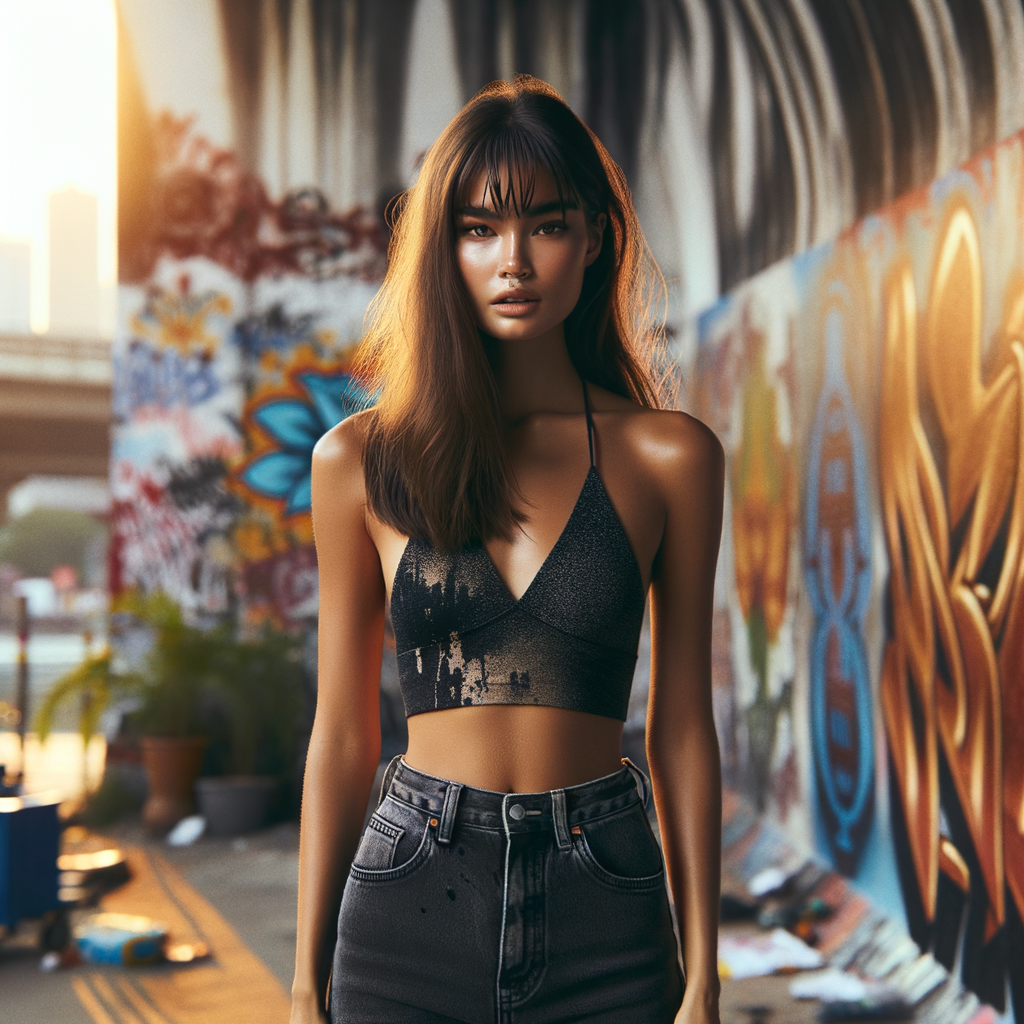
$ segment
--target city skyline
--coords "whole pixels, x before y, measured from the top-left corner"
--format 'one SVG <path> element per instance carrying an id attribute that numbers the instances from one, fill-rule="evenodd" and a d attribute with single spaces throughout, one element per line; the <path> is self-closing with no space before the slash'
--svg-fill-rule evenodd
<path id="1" fill-rule="evenodd" d="M 99 237 L 98 196 L 70 185 L 46 194 L 46 233 L 47 321 L 44 331 L 38 321 L 33 324 L 32 310 L 33 274 L 37 272 L 32 239 L 0 235 L 0 333 L 25 333 L 112 338 L 116 312 L 116 281 L 101 283 L 99 271 Z"/>
<path id="2" fill-rule="evenodd" d="M 97 197 L 97 267 L 100 295 L 99 329 L 102 336 L 111 337 L 115 323 L 116 267 L 116 24 L 113 0 L 5 0 L 0 5 L 0 243 L 30 244 L 30 328 L 40 334 L 49 326 L 49 243 L 47 196 L 70 186 Z"/>

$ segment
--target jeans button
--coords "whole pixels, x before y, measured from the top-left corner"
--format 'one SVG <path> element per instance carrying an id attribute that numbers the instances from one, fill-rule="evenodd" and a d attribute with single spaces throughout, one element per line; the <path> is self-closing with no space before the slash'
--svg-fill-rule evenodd
<path id="1" fill-rule="evenodd" d="M 517 821 L 518 821 L 524 818 L 526 813 L 522 805 L 517 803 L 510 806 L 508 810 L 508 816 Z"/>

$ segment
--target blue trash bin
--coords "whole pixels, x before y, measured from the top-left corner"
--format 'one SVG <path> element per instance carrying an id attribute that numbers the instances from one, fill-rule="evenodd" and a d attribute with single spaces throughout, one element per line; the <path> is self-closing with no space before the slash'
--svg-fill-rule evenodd
<path id="1" fill-rule="evenodd" d="M 0 797 L 0 926 L 13 927 L 19 920 L 40 917 L 59 908 L 57 859 L 59 852 L 60 830 L 57 811 L 60 800 L 54 793 L 38 796 Z"/>

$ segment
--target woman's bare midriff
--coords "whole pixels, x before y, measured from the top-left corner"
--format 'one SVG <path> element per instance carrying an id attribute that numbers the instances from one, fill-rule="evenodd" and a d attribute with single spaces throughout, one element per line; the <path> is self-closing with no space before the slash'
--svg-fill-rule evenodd
<path id="1" fill-rule="evenodd" d="M 413 716 L 408 721 L 409 741 L 404 760 L 413 769 L 473 787 L 501 792 L 538 792 L 577 785 L 612 773 L 620 769 L 623 722 L 608 718 L 560 708 L 526 705 L 488 705 L 435 711 Z"/>

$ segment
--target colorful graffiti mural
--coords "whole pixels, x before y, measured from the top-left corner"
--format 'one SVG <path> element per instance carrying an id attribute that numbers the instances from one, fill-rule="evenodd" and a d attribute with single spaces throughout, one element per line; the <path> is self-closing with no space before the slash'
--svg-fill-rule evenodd
<path id="1" fill-rule="evenodd" d="M 824 323 L 824 377 L 810 434 L 804 506 L 804 538 L 806 591 L 814 622 L 809 654 L 809 722 L 818 799 L 833 858 L 846 875 L 854 875 L 871 821 L 874 802 L 875 763 L 873 703 L 864 632 L 871 579 L 870 516 L 865 445 L 845 370 L 846 326 L 852 312 L 849 291 L 838 281 L 829 286 Z"/>
<path id="2" fill-rule="evenodd" d="M 972 991 L 1001 1012 L 1024 1006 L 1024 644 L 1024 137 L 1017 136 L 865 221 L 838 240 L 755 278 L 699 320 L 699 353 L 690 378 L 690 406 L 720 431 L 729 461 L 729 521 L 722 558 L 733 581 L 719 596 L 733 656 L 716 659 L 716 692 L 728 690 L 737 713 L 719 715 L 724 761 L 732 781 L 887 907 L 902 903 L 910 935 Z M 786 578 L 787 512 L 799 502 L 804 587 L 791 593 Z M 798 766 L 795 804 L 778 798 L 788 782 L 785 742 L 791 742 Z M 786 660 L 787 645 L 795 668 L 787 704 L 770 664 Z"/>
<path id="3" fill-rule="evenodd" d="M 243 446 L 232 418 L 242 395 L 237 353 L 225 342 L 242 299 L 241 288 L 224 273 L 193 261 L 164 266 L 141 288 L 130 289 L 131 307 L 124 311 L 127 330 L 115 346 L 114 429 L 112 449 L 111 584 L 114 592 L 133 587 L 173 592 L 187 608 L 224 612 L 232 605 L 230 527 L 238 509 L 222 485 L 229 464 L 240 456 Z"/>
<path id="4" fill-rule="evenodd" d="M 309 189 L 272 203 L 257 178 L 243 170 L 234 156 L 190 132 L 190 120 L 163 116 L 153 120 L 154 155 L 148 186 L 155 215 L 122 251 L 121 333 L 115 345 L 112 584 L 115 591 L 132 587 L 165 590 L 195 613 L 234 614 L 244 621 L 309 622 L 316 617 L 318 587 L 309 511 L 311 450 L 321 434 L 367 403 L 362 388 L 348 369 L 362 316 L 382 268 L 384 238 L 379 221 L 359 211 L 335 216 Z"/>
<path id="5" fill-rule="evenodd" d="M 382 219 L 357 206 L 343 215 L 332 211 L 326 197 L 310 185 L 291 190 L 278 200 L 271 199 L 261 178 L 245 168 L 235 151 L 217 146 L 194 128 L 195 117 L 162 112 L 147 121 L 143 132 L 132 139 L 146 144 L 132 153 L 137 193 L 127 205 L 128 220 L 120 228 L 119 277 L 122 282 L 147 282 L 162 258 L 184 259 L 201 256 L 229 270 L 238 279 L 249 282 L 272 275 L 299 274 L 320 280 L 348 274 L 376 282 L 383 274 L 386 243 Z"/>
<path id="6" fill-rule="evenodd" d="M 242 566 L 243 585 L 250 617 L 270 616 L 278 620 L 314 619 L 317 611 L 318 581 L 310 515 L 310 482 L 312 451 L 318 439 L 331 427 L 368 404 L 366 391 L 348 369 L 351 353 L 330 354 L 311 328 L 310 318 L 300 318 L 284 333 L 294 335 L 305 326 L 307 340 L 291 348 L 265 344 L 258 345 L 260 382 L 252 388 L 243 410 L 242 427 L 248 442 L 246 458 L 233 470 L 233 490 L 246 500 L 246 513 L 239 518 L 233 535 Z M 264 319 L 264 325 L 281 322 L 282 311 L 272 308 Z M 264 340 L 273 333 L 263 330 Z"/>
<path id="7" fill-rule="evenodd" d="M 734 765 L 735 781 L 749 793 L 762 811 L 772 800 L 785 818 L 786 809 L 796 796 L 796 771 L 793 755 L 791 720 L 793 670 L 792 619 L 795 594 L 792 553 L 796 514 L 796 469 L 791 428 L 793 395 L 792 356 L 786 324 L 780 329 L 760 297 L 744 292 L 720 304 L 702 319 L 702 349 L 695 376 L 715 379 L 701 396 L 698 414 L 716 426 L 730 458 L 728 479 L 730 522 L 725 540 L 732 568 L 730 613 L 734 643 L 733 724 L 724 740 L 727 764 Z"/>
<path id="8" fill-rule="evenodd" d="M 254 453 L 238 474 L 238 478 L 253 494 L 281 505 L 274 508 L 283 521 L 297 515 L 309 516 L 311 501 L 310 480 L 312 451 L 320 437 L 347 416 L 368 406 L 367 395 L 360 382 L 345 370 L 328 369 L 307 350 L 300 348 L 290 362 L 285 390 L 262 387 L 248 404 L 242 421 L 247 425 L 250 438 L 259 438 L 253 443 Z"/>
<path id="9" fill-rule="evenodd" d="M 909 260 L 896 260 L 885 282 L 880 427 L 885 444 L 880 463 L 882 506 L 890 562 L 890 629 L 883 658 L 881 694 L 896 796 L 893 805 L 904 855 L 902 880 L 912 935 L 951 966 L 958 950 L 947 932 L 965 927 L 963 975 L 966 984 L 998 1007 L 1003 1003 L 1007 967 L 1014 963 L 1014 994 L 1024 999 L 1024 967 L 1007 942 L 1024 914 L 1024 629 L 1024 281 L 1015 276 L 1006 282 L 1004 315 L 987 345 L 983 332 L 984 260 L 970 190 L 954 190 L 941 206 L 936 246 L 925 295 L 918 292 Z"/>

